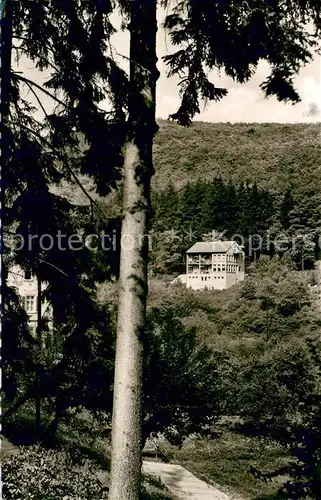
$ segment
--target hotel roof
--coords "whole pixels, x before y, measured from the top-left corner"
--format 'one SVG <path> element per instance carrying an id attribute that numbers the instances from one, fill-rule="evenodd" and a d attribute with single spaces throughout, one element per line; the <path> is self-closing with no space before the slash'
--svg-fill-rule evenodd
<path id="1" fill-rule="evenodd" d="M 188 249 L 186 253 L 225 253 L 234 245 L 236 245 L 238 249 L 242 249 L 241 248 L 235 241 L 214 241 L 212 242 L 198 242 Z"/>

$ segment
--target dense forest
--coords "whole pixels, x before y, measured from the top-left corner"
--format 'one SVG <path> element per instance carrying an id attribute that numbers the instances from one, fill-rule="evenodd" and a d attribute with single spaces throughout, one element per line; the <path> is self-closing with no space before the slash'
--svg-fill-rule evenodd
<path id="1" fill-rule="evenodd" d="M 159 120 L 160 129 L 155 139 L 154 149 L 155 177 L 153 183 L 157 190 L 161 190 L 171 180 L 175 187 L 179 188 L 188 181 L 193 182 L 199 179 L 210 181 L 220 176 L 224 182 L 235 185 L 248 182 L 256 183 L 258 188 L 267 190 L 272 193 L 291 191 L 294 197 L 300 194 L 313 195 L 320 194 L 321 154 L 320 134 L 321 130 L 320 124 L 236 123 L 215 123 L 195 122 L 188 128 L 182 128 L 170 121 Z"/>

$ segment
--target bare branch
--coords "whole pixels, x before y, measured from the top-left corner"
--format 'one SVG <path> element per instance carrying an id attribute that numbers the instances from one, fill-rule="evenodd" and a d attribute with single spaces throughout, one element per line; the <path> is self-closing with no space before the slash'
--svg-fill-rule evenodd
<path id="1" fill-rule="evenodd" d="M 48 265 L 52 267 L 67 277 L 68 277 L 68 274 L 67 274 L 59 268 L 53 264 L 40 258 L 38 258 L 39 262 L 41 262 Z"/>

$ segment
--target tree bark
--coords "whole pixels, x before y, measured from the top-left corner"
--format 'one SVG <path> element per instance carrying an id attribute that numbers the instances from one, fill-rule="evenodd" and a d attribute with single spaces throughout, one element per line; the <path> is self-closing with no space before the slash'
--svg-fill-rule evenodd
<path id="1" fill-rule="evenodd" d="M 109 500 L 139 500 L 141 484 L 142 384 L 143 335 L 145 325 L 147 286 L 148 238 L 150 204 L 150 181 L 153 174 L 152 157 L 153 138 L 158 128 L 155 121 L 155 106 L 156 84 L 158 77 L 156 49 L 157 18 L 156 20 L 157 0 L 135 0 L 130 3 L 130 67 L 129 112 L 127 142 L 125 147 L 124 170 L 123 215 L 121 235 L 120 268 L 119 282 L 120 286 L 118 309 L 113 411 L 111 469 L 109 493 Z"/>

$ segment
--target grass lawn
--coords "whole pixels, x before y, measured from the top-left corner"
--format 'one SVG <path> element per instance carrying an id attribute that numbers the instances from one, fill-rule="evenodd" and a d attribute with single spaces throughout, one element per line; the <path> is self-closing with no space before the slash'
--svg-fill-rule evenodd
<path id="1" fill-rule="evenodd" d="M 201 479 L 216 486 L 226 492 L 247 500 L 282 500 L 277 494 L 278 488 L 283 484 L 286 478 L 278 478 L 271 482 L 264 482 L 254 477 L 249 471 L 250 467 L 266 472 L 272 471 L 287 464 L 288 458 L 283 449 L 277 445 L 269 445 L 258 438 L 248 437 L 231 430 L 224 430 L 222 437 L 217 440 L 207 440 L 191 439 L 186 442 L 181 450 L 169 445 L 164 447 L 172 462 L 181 465 Z"/>

